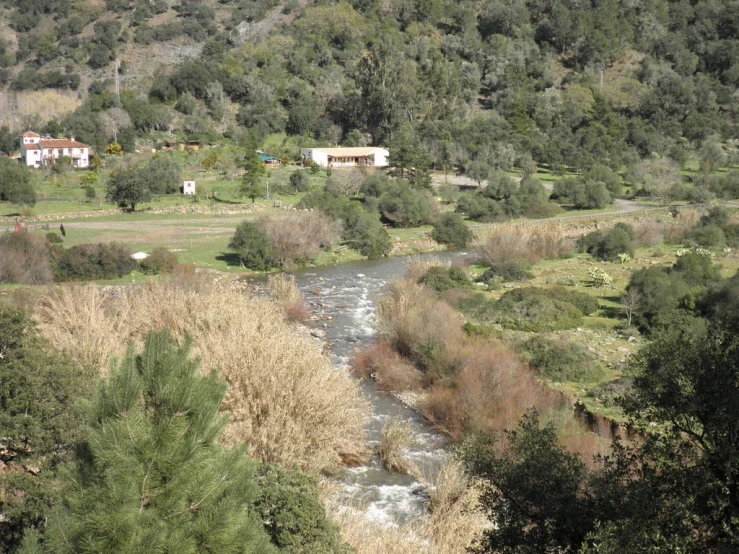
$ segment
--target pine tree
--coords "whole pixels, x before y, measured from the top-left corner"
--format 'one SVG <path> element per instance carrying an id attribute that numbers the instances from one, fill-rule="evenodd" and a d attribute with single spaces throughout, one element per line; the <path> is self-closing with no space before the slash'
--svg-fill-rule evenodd
<path id="1" fill-rule="evenodd" d="M 0 304 L 0 465 L 3 469 L 0 473 L 0 552 L 15 552 L 26 529 L 42 526 L 57 496 L 57 488 L 54 483 L 59 465 L 72 457 L 75 445 L 83 438 L 84 411 L 80 402 L 92 389 L 86 384 L 92 381 L 91 371 L 81 368 L 59 353 L 54 351 L 40 338 L 29 317 L 22 311 Z"/>
<path id="2" fill-rule="evenodd" d="M 253 133 L 250 133 L 247 142 L 246 140 L 244 163 L 245 173 L 242 179 L 240 190 L 241 195 L 249 197 L 254 202 L 256 198 L 265 194 L 265 188 L 262 181 L 266 173 L 266 165 L 261 161 L 257 152 L 258 143 Z"/>
<path id="3" fill-rule="evenodd" d="M 275 551 L 253 507 L 260 489 L 256 484 L 256 462 L 249 459 L 241 447 L 226 451 L 218 442 L 226 421 L 218 411 L 227 386 L 215 378 L 198 376 L 198 363 L 189 357 L 189 345 L 178 347 L 167 331 L 148 335 L 142 354 L 137 355 L 130 349 L 120 364 L 113 369 L 111 378 L 101 385 L 94 406 L 89 434 L 73 468 L 66 475 L 61 504 L 52 513 L 48 530 L 40 543 L 32 535 L 27 542 L 25 552 L 134 554 L 144 552 L 188 554 L 193 553 L 271 553 Z"/>

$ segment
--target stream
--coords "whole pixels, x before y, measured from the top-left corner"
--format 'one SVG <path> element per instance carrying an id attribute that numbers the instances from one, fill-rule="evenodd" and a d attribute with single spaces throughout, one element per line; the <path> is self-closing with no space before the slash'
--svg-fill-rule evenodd
<path id="1" fill-rule="evenodd" d="M 376 337 L 375 320 L 376 303 L 384 285 L 391 279 L 404 273 L 407 256 L 379 260 L 358 262 L 323 268 L 314 268 L 295 273 L 296 283 L 310 309 L 319 315 L 331 317 L 325 330 L 331 345 L 331 352 L 337 371 L 347 371 L 347 363 L 355 349 L 371 343 Z M 389 472 L 382 467 L 378 456 L 374 456 L 370 465 L 346 469 L 343 476 L 344 488 L 343 497 L 353 505 L 365 506 L 368 519 L 388 524 L 403 524 L 424 514 L 426 497 L 423 485 L 414 478 L 403 474 Z M 362 389 L 372 408 L 371 420 L 368 427 L 368 436 L 371 449 L 379 443 L 383 426 L 388 420 L 399 417 L 410 424 L 414 432 L 414 443 L 406 452 L 408 458 L 421 469 L 424 475 L 433 475 L 448 451 L 448 441 L 445 436 L 435 430 L 418 414 L 404 405 L 395 397 L 378 391 L 372 380 L 362 382 Z M 442 252 L 427 255 L 447 261 L 459 259 L 465 254 Z"/>

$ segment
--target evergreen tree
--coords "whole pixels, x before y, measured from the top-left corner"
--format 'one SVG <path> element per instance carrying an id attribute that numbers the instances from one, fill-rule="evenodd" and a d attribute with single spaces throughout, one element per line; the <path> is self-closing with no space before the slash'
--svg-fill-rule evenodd
<path id="1" fill-rule="evenodd" d="M 255 135 L 250 132 L 245 146 L 244 165 L 245 173 L 242 179 L 240 190 L 241 196 L 246 196 L 254 202 L 256 198 L 265 194 L 265 188 L 263 184 L 263 179 L 266 174 L 266 165 L 261 161 L 257 150 L 258 144 Z"/>
<path id="2" fill-rule="evenodd" d="M 64 356 L 52 350 L 39 337 L 30 319 L 23 311 L 10 308 L 0 303 L 0 427 L 2 435 L 0 453 L 0 519 L 0 552 L 14 552 L 19 545 L 24 532 L 28 529 L 42 526 L 57 496 L 57 488 L 54 483 L 59 465 L 70 457 L 76 443 L 81 440 L 84 416 L 80 400 L 86 397 L 90 389 L 91 373 L 73 364 Z"/>
<path id="3" fill-rule="evenodd" d="M 137 356 L 131 348 L 107 381 L 101 384 L 93 409 L 88 439 L 65 478 L 61 504 L 52 513 L 48 529 L 40 542 L 30 535 L 26 545 L 28 552 L 78 553 L 129 553 L 154 552 L 183 554 L 192 553 L 270 553 L 275 551 L 253 507 L 260 491 L 255 483 L 257 464 L 247 457 L 243 448 L 224 450 L 218 441 L 227 420 L 218 412 L 227 386 L 212 376 L 198 376 L 198 362 L 189 357 L 190 345 L 178 347 L 168 332 L 155 332 L 148 336 L 141 354 Z"/>

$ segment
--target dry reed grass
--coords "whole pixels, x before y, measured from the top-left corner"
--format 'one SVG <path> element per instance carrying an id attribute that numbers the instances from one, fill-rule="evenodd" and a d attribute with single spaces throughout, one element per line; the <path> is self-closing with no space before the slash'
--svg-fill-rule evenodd
<path id="1" fill-rule="evenodd" d="M 413 256 L 408 259 L 405 265 L 406 269 L 405 277 L 413 282 L 417 283 L 426 273 L 427 271 L 433 267 L 450 267 L 450 262 L 445 263 L 435 257 L 422 258 L 419 256 Z"/>
<path id="2" fill-rule="evenodd" d="M 496 226 L 488 232 L 478 233 L 478 238 L 473 245 L 478 259 L 482 264 L 491 265 L 509 260 L 520 259 L 535 263 L 545 259 L 554 259 L 564 257 L 575 251 L 574 242 L 568 237 L 564 226 L 558 223 L 544 224 L 520 223 L 507 223 Z"/>
<path id="3" fill-rule="evenodd" d="M 315 473 L 335 467 L 343 460 L 366 458 L 365 426 L 368 407 L 357 385 L 346 373 L 335 371 L 318 343 L 287 322 L 275 302 L 246 295 L 212 283 L 210 289 L 200 292 L 185 289 L 169 283 L 149 283 L 141 288 L 122 290 L 112 297 L 91 286 L 58 288 L 42 301 L 37 311 L 41 332 L 54 345 L 82 362 L 95 364 L 104 373 L 112 358 L 122 354 L 128 341 L 140 345 L 147 332 L 166 327 L 179 339 L 191 336 L 204 373 L 217 372 L 229 388 L 222 408 L 230 414 L 230 422 L 223 436 L 224 444 L 249 443 L 252 455 L 262 460 L 296 466 Z"/>
<path id="4" fill-rule="evenodd" d="M 489 524 L 479 508 L 479 492 L 465 475 L 461 464 L 456 461 L 450 461 L 442 467 L 434 479 L 424 479 L 429 495 L 428 513 L 417 520 L 401 526 L 396 526 L 368 520 L 361 506 L 349 507 L 329 502 L 329 514 L 339 524 L 343 539 L 355 549 L 356 554 L 465 554 L 468 548 Z"/>
<path id="5" fill-rule="evenodd" d="M 293 276 L 287 276 L 283 274 L 276 274 L 268 276 L 268 289 L 272 297 L 283 309 L 288 320 L 294 322 L 305 322 L 309 320 L 311 315 L 297 286 Z"/>
<path id="6" fill-rule="evenodd" d="M 453 351 L 452 346 L 463 343 L 465 339 L 462 316 L 446 303 L 438 300 L 429 289 L 410 280 L 401 278 L 391 281 L 386 288 L 385 293 L 378 303 L 377 318 L 381 338 L 385 339 L 402 355 L 408 358 L 426 372 L 429 379 L 435 380 L 453 369 L 456 361 L 448 356 Z"/>
<path id="7" fill-rule="evenodd" d="M 401 473 L 414 474 L 418 471 L 413 462 L 409 460 L 405 454 L 407 450 L 413 443 L 413 430 L 410 424 L 398 417 L 390 420 L 386 422 L 381 431 L 381 439 L 378 449 L 378 454 L 383 465 L 388 471 Z"/>

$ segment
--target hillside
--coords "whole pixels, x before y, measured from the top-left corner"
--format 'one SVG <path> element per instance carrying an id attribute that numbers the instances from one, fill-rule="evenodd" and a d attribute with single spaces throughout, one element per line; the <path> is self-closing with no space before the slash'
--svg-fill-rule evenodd
<path id="1" fill-rule="evenodd" d="M 8 126 L 6 138 L 27 127 L 53 135 L 73 135 L 99 149 L 116 139 L 130 152 L 137 143 L 161 143 L 166 135 L 205 140 L 242 139 L 247 128 L 263 138 L 273 134 L 295 136 L 298 144 L 414 144 L 422 161 L 442 170 L 455 167 L 472 174 L 491 167 L 507 170 L 534 161 L 551 167 L 584 169 L 599 163 L 618 170 L 648 156 L 667 156 L 683 164 L 695 150 L 711 168 L 737 156 L 739 105 L 739 1 L 696 0 L 631 2 L 615 0 L 497 0 L 491 1 L 411 0 L 332 2 L 223 0 L 198 2 L 191 0 L 31 0 L 22 2 L 0 1 L 0 84 L 0 124 Z M 115 94 L 117 65 L 120 98 Z"/>

